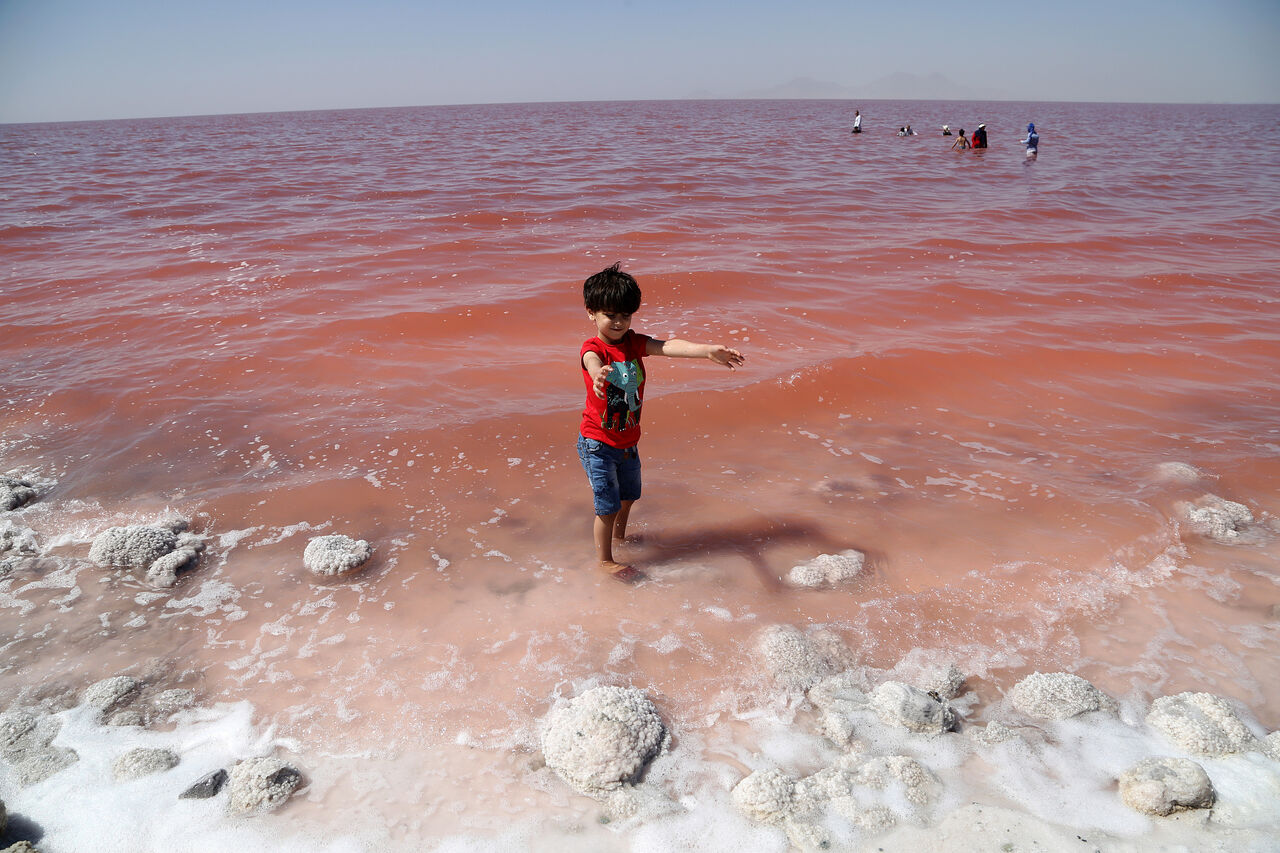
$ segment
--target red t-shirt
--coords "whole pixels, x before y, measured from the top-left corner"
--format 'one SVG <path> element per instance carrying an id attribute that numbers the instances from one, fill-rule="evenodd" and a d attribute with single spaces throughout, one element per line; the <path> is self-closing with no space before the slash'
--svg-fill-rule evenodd
<path id="1" fill-rule="evenodd" d="M 583 343 L 580 353 L 580 362 L 587 352 L 595 352 L 605 365 L 612 365 L 606 388 L 606 399 L 598 398 L 593 390 L 591 376 L 583 365 L 582 374 L 586 390 L 586 399 L 580 430 L 582 436 L 603 442 L 617 448 L 633 447 L 640 439 L 640 419 L 645 381 L 643 362 L 649 337 L 629 329 L 617 344 L 610 344 L 595 336 Z"/>

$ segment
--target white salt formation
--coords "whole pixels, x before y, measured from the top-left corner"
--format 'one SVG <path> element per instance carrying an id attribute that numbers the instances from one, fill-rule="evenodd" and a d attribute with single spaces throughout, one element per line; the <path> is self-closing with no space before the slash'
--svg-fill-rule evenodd
<path id="1" fill-rule="evenodd" d="M 1209 756 L 1221 756 L 1249 750 L 1258 746 L 1256 739 L 1225 699 L 1208 693 L 1185 693 L 1158 698 L 1153 702 L 1146 718 L 1147 724 L 1159 731 L 1181 748 L 1194 754 Z"/>
<path id="2" fill-rule="evenodd" d="M 13 710 L 0 715 L 0 759 L 9 765 L 14 777 L 20 785 L 27 786 L 43 781 L 79 760 L 79 756 L 73 750 L 53 746 L 52 742 L 62 727 L 60 720 L 50 714 L 38 715 L 24 710 Z"/>
<path id="3" fill-rule="evenodd" d="M 20 559 L 38 554 L 38 550 L 34 532 L 28 528 L 15 524 L 7 518 L 0 520 L 0 578 L 17 568 Z"/>
<path id="4" fill-rule="evenodd" d="M 1261 748 L 1263 752 L 1275 761 L 1280 762 L 1280 731 L 1275 731 L 1267 735 L 1260 743 Z"/>
<path id="5" fill-rule="evenodd" d="M 811 629 L 807 634 L 790 625 L 773 625 L 764 629 L 756 636 L 755 647 L 764 665 L 780 686 L 792 690 L 805 690 L 820 680 L 847 667 L 849 655 L 848 650 L 833 632 L 819 628 Z"/>
<path id="6" fill-rule="evenodd" d="M 229 791 L 228 812 L 233 813 L 265 812 L 276 809 L 288 799 L 302 783 L 302 777 L 299 771 L 276 757 L 261 757 L 240 761 L 232 767 L 228 775 L 227 786 Z"/>
<path id="7" fill-rule="evenodd" d="M 787 582 L 793 586 L 811 588 L 834 586 L 857 577 L 861 574 L 865 563 L 865 555 L 855 550 L 847 550 L 837 554 L 822 554 L 806 562 L 793 567 L 787 577 Z"/>
<path id="8" fill-rule="evenodd" d="M 90 686 L 80 696 L 81 703 L 88 705 L 103 713 L 111 711 L 133 699 L 142 687 L 142 682 L 129 676 L 121 675 L 104 679 Z"/>
<path id="9" fill-rule="evenodd" d="M 0 522 L 0 552 L 12 551 L 21 554 L 33 554 L 37 552 L 34 534 L 30 529 L 16 525 L 6 519 Z"/>
<path id="10" fill-rule="evenodd" d="M 1014 707 L 1028 716 L 1043 720 L 1059 720 L 1094 711 L 1114 711 L 1117 703 L 1086 680 L 1078 676 L 1066 672 L 1048 673 L 1035 672 L 1016 684 L 1009 695 Z"/>
<path id="11" fill-rule="evenodd" d="M 1179 462 L 1165 462 L 1156 466 L 1156 478 L 1162 482 L 1190 484 L 1201 479 L 1203 475 L 1197 468 L 1187 463 Z"/>
<path id="12" fill-rule="evenodd" d="M 131 780 L 171 769 L 179 764 L 179 756 L 171 750 L 158 748 L 136 748 L 119 757 L 113 765 L 113 775 L 117 781 Z"/>
<path id="13" fill-rule="evenodd" d="M 937 693 L 944 700 L 954 699 L 962 693 L 966 674 L 952 661 L 933 658 L 923 650 L 917 649 L 903 658 L 890 672 L 894 680 L 904 682 L 927 692 Z"/>
<path id="14" fill-rule="evenodd" d="M 935 696 L 917 688 L 898 682 L 889 681 L 882 684 L 871 694 L 870 704 L 883 723 L 914 733 L 934 735 L 953 730 L 956 726 L 956 715 L 949 705 Z"/>
<path id="15" fill-rule="evenodd" d="M 622 785 L 601 799 L 604 814 L 612 821 L 646 821 L 681 812 L 683 808 L 655 786 L 641 785 Z"/>
<path id="16" fill-rule="evenodd" d="M 993 721 L 981 728 L 973 728 L 966 731 L 967 735 L 977 743 L 988 746 L 1013 740 L 1021 736 L 1014 729 L 1007 725 L 998 721 Z"/>
<path id="17" fill-rule="evenodd" d="M 940 783 L 932 773 L 916 759 L 906 755 L 890 755 L 863 759 L 849 757 L 836 766 L 826 768 L 799 780 L 776 768 L 756 771 L 740 781 L 731 792 L 731 799 L 740 812 L 757 822 L 783 828 L 794 847 L 803 851 L 831 849 L 833 842 L 826 827 L 833 816 L 841 818 L 866 832 L 881 832 L 897 823 L 899 815 L 885 803 L 894 803 L 914 819 L 921 816 L 921 810 L 935 801 Z"/>
<path id="18" fill-rule="evenodd" d="M 168 588 L 175 585 L 178 570 L 195 563 L 204 545 L 199 536 L 186 532 L 188 522 L 178 519 L 164 525 L 136 525 L 109 528 L 96 537 L 89 552 L 89 559 L 102 567 L 125 567 L 145 569 L 147 580 L 155 586 Z"/>
<path id="19" fill-rule="evenodd" d="M 934 800 L 938 781 L 928 769 L 916 759 L 902 754 L 870 758 L 854 771 L 853 777 L 858 784 L 878 790 L 897 790 L 907 802 L 917 806 L 925 806 Z"/>
<path id="20" fill-rule="evenodd" d="M 670 737 L 654 705 L 640 689 L 603 686 L 591 689 L 552 711 L 542 736 L 542 749 L 547 765 L 578 791 L 589 796 L 599 797 L 639 778 L 650 761 L 667 748 Z"/>
<path id="21" fill-rule="evenodd" d="M 1213 540 L 1229 542 L 1238 538 L 1247 525 L 1253 523 L 1254 519 L 1251 511 L 1242 504 L 1227 500 L 1212 494 L 1206 494 L 1193 503 L 1182 502 L 1177 505 L 1177 509 L 1195 531 Z"/>
<path id="22" fill-rule="evenodd" d="M 799 806 L 796 800 L 796 779 L 775 768 L 753 772 L 738 783 L 731 792 L 731 797 L 736 807 L 746 816 L 760 823 L 779 826 L 795 812 Z"/>
<path id="23" fill-rule="evenodd" d="M 145 725 L 147 721 L 146 717 L 141 711 L 130 709 L 115 712 L 106 720 L 106 724 L 110 726 L 133 726 L 140 727 Z"/>
<path id="24" fill-rule="evenodd" d="M 0 475 L 0 511 L 10 511 L 21 507 L 35 499 L 37 494 L 30 482 L 10 475 Z"/>
<path id="25" fill-rule="evenodd" d="M 803 787 L 792 777 L 775 768 L 755 772 L 740 781 L 731 792 L 731 798 L 737 808 L 746 816 L 761 823 L 782 828 L 795 848 L 802 851 L 816 851 L 830 848 L 830 837 L 818 821 L 820 801 L 825 792 L 821 785 L 813 784 Z"/>
<path id="26" fill-rule="evenodd" d="M 361 566 L 371 557 L 372 549 L 367 540 L 356 540 L 344 535 L 327 535 L 311 538 L 305 549 L 303 558 L 305 566 L 312 572 L 319 575 L 331 576 L 351 571 Z"/>
<path id="27" fill-rule="evenodd" d="M 1209 777 L 1201 766 L 1187 759 L 1177 758 L 1150 758 L 1139 762 L 1120 776 L 1119 783 L 1121 799 L 1128 806 L 1142 813 L 1155 816 L 1166 816 L 1176 811 L 1211 808 L 1215 801 L 1215 793 Z"/>
<path id="28" fill-rule="evenodd" d="M 195 704 L 196 696 L 194 691 L 186 688 L 177 688 L 163 691 L 154 696 L 152 703 L 156 710 L 162 713 L 168 713 L 190 707 Z"/>
<path id="29" fill-rule="evenodd" d="M 846 671 L 824 678 L 808 691 L 807 698 L 818 710 L 818 728 L 819 732 L 839 746 L 848 748 L 856 744 L 856 720 L 859 715 L 869 711 L 870 703 L 859 678 L 852 672 Z"/>
<path id="30" fill-rule="evenodd" d="M 881 832 L 897 823 L 897 815 L 886 806 L 870 805 L 865 787 L 886 789 L 885 780 L 873 766 L 864 776 L 861 768 L 837 766 L 823 769 L 796 782 L 796 800 L 804 804 L 806 818 L 822 820 L 825 812 L 839 816 L 866 832 Z"/>

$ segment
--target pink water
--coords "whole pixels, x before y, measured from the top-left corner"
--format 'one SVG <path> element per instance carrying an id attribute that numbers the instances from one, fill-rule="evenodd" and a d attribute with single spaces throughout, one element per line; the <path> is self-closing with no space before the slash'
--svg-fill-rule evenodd
<path id="1" fill-rule="evenodd" d="M 407 845 L 460 828 L 481 832 L 546 807 L 524 784 L 540 720 L 555 698 L 597 681 L 645 687 L 679 733 L 708 737 L 715 718 L 777 701 L 751 652 L 751 633 L 772 622 L 833 624 L 866 665 L 886 669 L 917 647 L 957 659 L 979 695 L 974 722 L 1027 672 L 1072 670 L 1114 695 L 1142 699 L 1194 688 L 1238 699 L 1268 731 L 1279 726 L 1280 536 L 1280 152 L 1277 107 L 891 102 L 863 104 L 865 134 L 848 135 L 852 106 L 839 102 L 692 102 L 477 106 L 0 127 L 0 469 L 38 480 L 41 501 L 9 516 L 34 530 L 46 554 L 0 582 L 0 705 L 48 696 L 124 671 L 197 688 L 205 703 L 242 700 L 312 757 L 366 754 L 420 780 L 406 793 L 369 797 Z M 746 369 L 652 359 L 644 427 L 645 495 L 632 516 L 643 542 L 624 552 L 649 578 L 628 588 L 592 571 L 590 494 L 573 448 L 583 392 L 575 355 L 592 330 L 581 307 L 582 278 L 619 259 L 639 280 L 646 299 L 634 326 L 655 336 L 727 343 L 747 353 Z M 168 509 L 186 513 L 211 543 L 199 567 L 154 601 L 140 580 L 85 565 L 91 537 L 112 524 L 153 522 Z M 1174 506 L 1208 492 L 1245 504 L 1260 522 L 1248 543 L 1218 544 L 1189 531 Z M 356 578 L 319 584 L 302 570 L 301 551 L 319 533 L 345 533 L 373 543 L 375 561 Z M 850 547 L 871 555 L 870 575 L 837 591 L 792 590 L 779 582 L 793 564 Z M 935 128 L 988 124 L 990 150 L 959 154 Z M 321 813 L 355 784 L 330 780 L 295 810 Z M 1200 482 L 1173 484 L 1155 473 L 1167 461 L 1195 465 Z M 1030 119 L 1043 137 L 1039 159 L 1027 163 L 1017 140 Z M 907 121 L 922 135 L 895 137 Z"/>

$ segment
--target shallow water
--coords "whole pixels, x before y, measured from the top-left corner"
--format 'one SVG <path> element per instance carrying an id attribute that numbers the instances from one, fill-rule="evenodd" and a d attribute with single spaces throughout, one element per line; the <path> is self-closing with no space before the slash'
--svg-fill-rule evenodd
<path id="1" fill-rule="evenodd" d="M 480 838 L 524 826 L 523 846 L 561 829 L 587 847 L 646 845 L 644 832 L 589 830 L 596 806 L 537 771 L 537 724 L 557 698 L 597 682 L 647 689 L 682 740 L 677 761 L 692 792 L 726 789 L 767 750 L 759 721 L 795 714 L 752 657 L 751 634 L 774 622 L 833 625 L 867 667 L 887 669 L 918 648 L 954 659 L 971 677 L 970 723 L 997 716 L 1000 697 L 1027 672 L 1069 670 L 1133 704 L 1184 690 L 1210 690 L 1243 703 L 1261 733 L 1280 727 L 1277 626 L 1280 480 L 1280 151 L 1276 107 L 887 102 L 863 105 L 865 134 L 852 138 L 842 102 L 696 102 L 480 106 L 0 127 L 0 468 L 38 482 L 41 500 L 3 518 L 33 530 L 45 555 L 0 582 L 0 705 L 50 699 L 120 671 L 197 689 L 204 704 L 251 702 L 255 724 L 294 744 L 313 786 L 279 818 L 287 826 L 322 825 L 351 797 L 364 804 L 368 826 L 342 826 L 412 850 L 456 832 Z M 634 326 L 653 335 L 730 343 L 748 355 L 744 370 L 651 358 L 644 438 L 645 496 L 631 517 L 641 540 L 624 551 L 649 577 L 630 589 L 591 571 L 591 499 L 573 449 L 583 390 L 573 356 L 591 330 L 580 304 L 581 279 L 618 259 L 638 277 L 646 298 Z M 110 525 L 155 521 L 170 510 L 186 514 L 210 543 L 199 567 L 165 593 L 84 563 L 92 537 Z M 375 560 L 355 578 L 317 583 L 300 565 L 308 538 L 335 531 L 371 541 Z M 1236 543 L 1216 543 L 1190 531 L 1175 505 L 1209 492 L 1247 505 L 1260 522 Z M 853 547 L 870 555 L 867 577 L 835 591 L 792 590 L 779 581 L 795 563 Z M 960 154 L 930 128 L 987 122 L 992 148 Z M 1202 121 L 1231 145 L 1191 147 L 1181 129 Z M 1016 141 L 1028 119 L 1038 124 L 1042 154 L 1028 163 Z M 1181 484 L 1158 474 L 1162 462 L 1194 464 L 1203 477 Z M 779 760 L 804 766 L 815 747 L 795 734 Z M 923 135 L 897 139 L 892 130 L 909 120 Z"/>

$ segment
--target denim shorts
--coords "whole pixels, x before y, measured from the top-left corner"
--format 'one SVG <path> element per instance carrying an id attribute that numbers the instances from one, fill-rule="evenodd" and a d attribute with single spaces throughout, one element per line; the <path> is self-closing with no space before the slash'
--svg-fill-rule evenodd
<path id="1" fill-rule="evenodd" d="M 632 501 L 641 497 L 641 464 L 637 447 L 619 449 L 600 441 L 579 436 L 577 447 L 580 460 L 593 488 L 595 513 L 599 516 L 612 515 L 620 510 L 622 501 Z"/>

